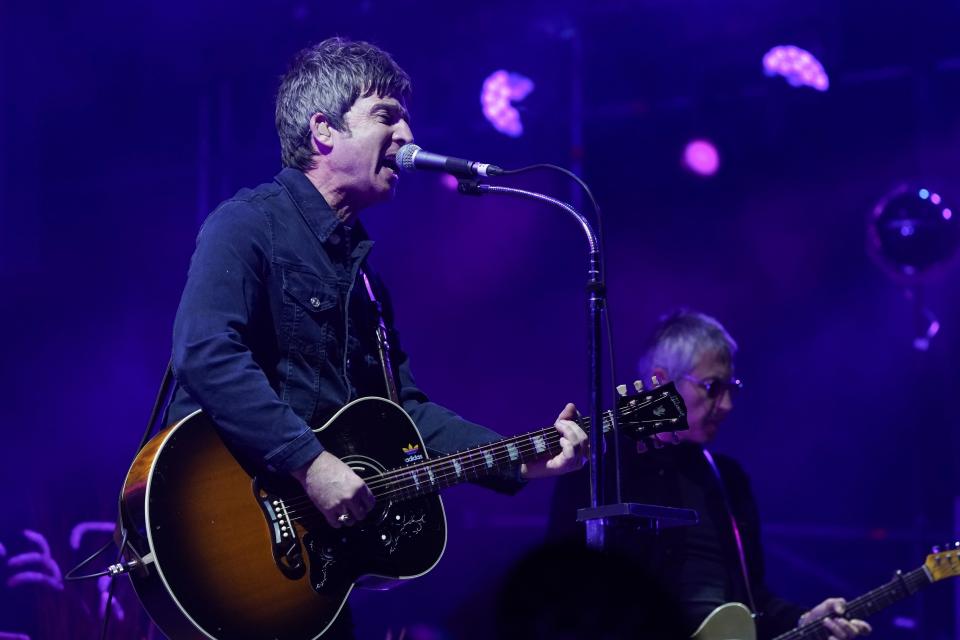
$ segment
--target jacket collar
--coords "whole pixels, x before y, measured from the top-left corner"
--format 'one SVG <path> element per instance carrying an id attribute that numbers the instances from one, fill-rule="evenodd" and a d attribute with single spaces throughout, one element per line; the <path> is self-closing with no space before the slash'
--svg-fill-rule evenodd
<path id="1" fill-rule="evenodd" d="M 305 175 L 299 170 L 287 166 L 275 177 L 275 181 L 281 185 L 291 198 L 303 218 L 320 242 L 326 242 L 340 223 L 335 213 L 325 200 L 321 194 Z"/>

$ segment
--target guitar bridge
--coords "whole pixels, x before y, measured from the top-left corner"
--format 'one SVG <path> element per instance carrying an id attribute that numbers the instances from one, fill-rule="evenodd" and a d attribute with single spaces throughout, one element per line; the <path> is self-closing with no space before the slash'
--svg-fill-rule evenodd
<path id="1" fill-rule="evenodd" d="M 254 479 L 253 488 L 255 496 L 265 518 L 271 540 L 271 547 L 275 562 L 282 573 L 289 579 L 299 579 L 305 575 L 305 566 L 300 541 L 283 499 L 263 488 L 258 479 Z"/>

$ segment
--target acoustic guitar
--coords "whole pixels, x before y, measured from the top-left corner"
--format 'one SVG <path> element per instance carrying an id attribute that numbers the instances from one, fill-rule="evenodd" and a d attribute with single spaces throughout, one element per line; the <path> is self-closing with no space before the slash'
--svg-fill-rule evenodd
<path id="1" fill-rule="evenodd" d="M 898 571 L 890 582 L 848 602 L 844 616 L 849 619 L 863 619 L 915 593 L 921 588 L 934 582 L 960 574 L 960 543 L 953 543 L 943 550 L 935 548 L 933 553 L 929 554 L 922 566 L 905 574 Z M 714 610 L 704 621 L 692 636 L 693 640 L 756 640 L 756 630 L 750 610 L 741 603 L 727 603 Z M 774 640 L 826 640 L 831 634 L 821 622 L 813 622 L 802 627 L 798 627 L 778 637 Z"/>
<path id="2" fill-rule="evenodd" d="M 137 454 L 123 485 L 121 512 L 130 538 L 123 555 L 139 564 L 129 575 L 138 597 L 159 628 L 171 638 L 257 639 L 298 640 L 321 638 L 337 617 L 354 587 L 384 589 L 425 574 L 439 562 L 446 544 L 447 526 L 438 490 L 558 454 L 560 436 L 553 426 L 457 453 L 431 458 L 413 421 L 398 404 L 375 396 L 351 401 L 314 433 L 323 445 L 362 477 L 377 500 L 374 510 L 355 527 L 331 528 L 295 479 L 285 475 L 249 473 L 228 450 L 210 419 L 200 410 L 161 431 Z M 672 383 L 646 390 L 636 382 L 637 393 L 617 398 L 616 419 L 620 432 L 637 439 L 686 428 L 686 408 Z M 604 432 L 612 429 L 612 413 L 602 415 Z M 579 425 L 589 430 L 589 419 L 579 418 Z"/>

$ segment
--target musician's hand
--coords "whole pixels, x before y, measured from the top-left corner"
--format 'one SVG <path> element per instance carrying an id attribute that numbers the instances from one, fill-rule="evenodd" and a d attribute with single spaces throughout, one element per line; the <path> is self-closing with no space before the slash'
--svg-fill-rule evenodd
<path id="1" fill-rule="evenodd" d="M 667 445 L 675 445 L 680 443 L 681 439 L 678 432 L 665 432 L 652 435 L 636 442 L 636 449 L 638 453 L 644 453 L 652 449 L 660 449 Z"/>
<path id="2" fill-rule="evenodd" d="M 560 442 L 561 452 L 552 458 L 546 460 L 521 465 L 521 476 L 526 479 L 540 478 L 563 474 L 579 469 L 585 464 L 588 451 L 587 436 L 577 423 L 573 421 L 577 414 L 575 405 L 568 403 L 557 419 L 554 426 L 561 434 Z"/>
<path id="3" fill-rule="evenodd" d="M 800 627 L 821 620 L 823 625 L 831 633 L 829 640 L 848 640 L 857 636 L 866 635 L 872 632 L 872 628 L 867 622 L 857 619 L 848 620 L 844 618 L 831 616 L 842 616 L 846 609 L 846 601 L 842 598 L 828 598 L 800 617 Z"/>
<path id="4" fill-rule="evenodd" d="M 363 480 L 346 464 L 329 452 L 324 451 L 308 465 L 292 473 L 301 483 L 312 501 L 325 517 L 330 526 L 338 528 L 344 525 L 351 526 L 365 517 L 374 506 L 375 498 Z"/>

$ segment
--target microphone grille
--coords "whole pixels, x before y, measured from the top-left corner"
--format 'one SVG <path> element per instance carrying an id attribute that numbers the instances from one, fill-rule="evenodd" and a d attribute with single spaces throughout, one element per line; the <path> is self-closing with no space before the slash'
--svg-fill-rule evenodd
<path id="1" fill-rule="evenodd" d="M 411 143 L 403 145 L 397 152 L 396 157 L 397 166 L 404 171 L 411 171 L 415 169 L 414 161 L 414 157 L 421 149 L 418 145 Z"/>

